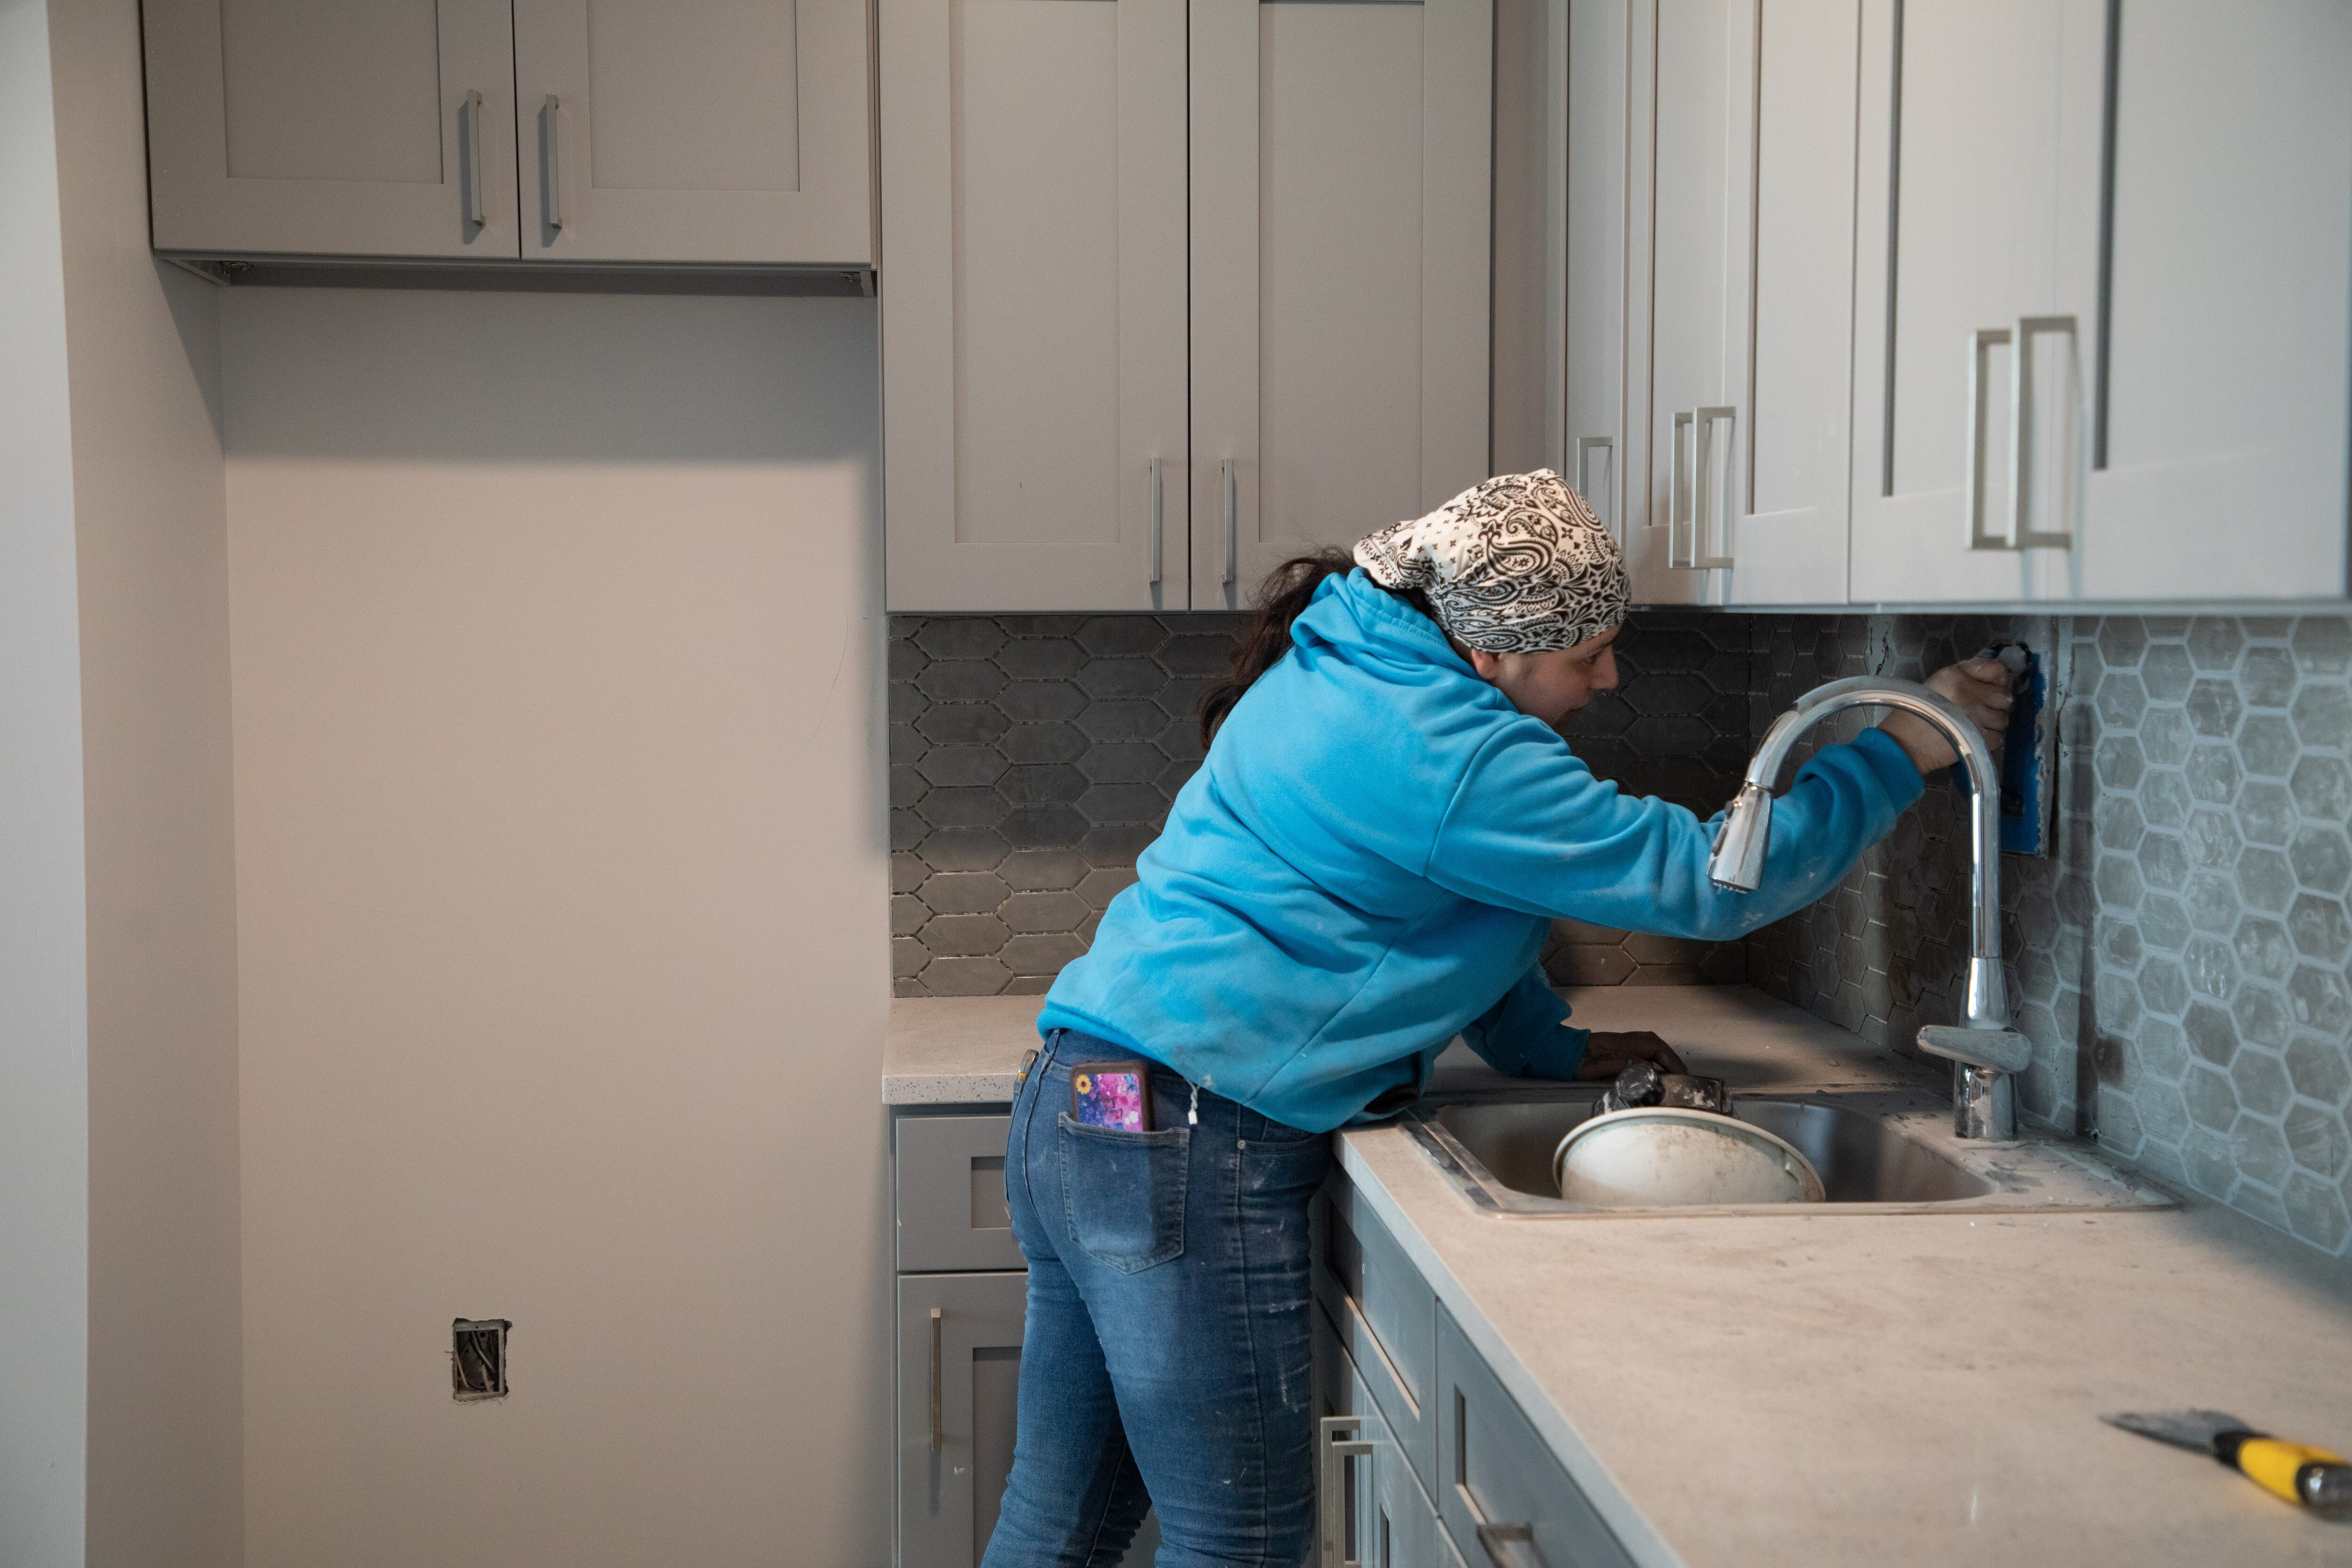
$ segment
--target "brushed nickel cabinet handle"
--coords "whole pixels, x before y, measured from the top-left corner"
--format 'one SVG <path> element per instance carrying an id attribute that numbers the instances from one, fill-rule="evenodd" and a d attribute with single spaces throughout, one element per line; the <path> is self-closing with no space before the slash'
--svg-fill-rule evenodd
<path id="1" fill-rule="evenodd" d="M 1370 1441 L 1342 1439 L 1340 1435 L 1359 1429 L 1362 1418 L 1355 1416 L 1328 1416 L 1318 1421 L 1317 1555 L 1318 1568 L 1364 1568 L 1359 1560 L 1346 1557 L 1345 1468 L 1351 1458 L 1372 1455 L 1375 1446 Z"/>
<path id="2" fill-rule="evenodd" d="M 1163 579 L 1163 546 L 1164 499 L 1161 458 L 1154 458 L 1149 461 L 1150 536 L 1151 566 L 1149 584 L 1155 587 L 1160 586 Z"/>
<path id="3" fill-rule="evenodd" d="M 1238 566 L 1237 518 L 1237 485 L 1233 459 L 1225 459 L 1221 465 L 1222 512 L 1224 559 L 1223 583 L 1227 588 L 1236 584 Z"/>
<path id="4" fill-rule="evenodd" d="M 1535 1547 L 1532 1527 L 1526 1523 L 1479 1523 L 1475 1531 L 1478 1542 L 1495 1568 L 1545 1568 L 1544 1560 Z"/>
<path id="5" fill-rule="evenodd" d="M 1695 426 L 1696 412 L 1681 411 L 1673 415 L 1669 453 L 1670 462 L 1668 494 L 1668 569 L 1688 569 L 1693 565 L 1696 549 L 1695 534 L 1689 558 L 1682 552 L 1683 501 L 1685 492 L 1684 483 L 1687 434 Z M 1696 483 L 1690 492 L 1696 498 Z"/>
<path id="6" fill-rule="evenodd" d="M 460 110 L 460 135 L 464 144 L 465 219 L 478 230 L 487 225 L 483 185 L 482 120 L 483 112 L 483 95 L 478 90 L 468 90 Z"/>
<path id="7" fill-rule="evenodd" d="M 1988 532 L 1985 526 L 1985 464 L 1988 414 L 1986 401 L 1987 359 L 1989 349 L 2011 343 L 2011 331 L 2006 328 L 1977 329 L 1969 338 L 1968 374 L 1968 426 L 1966 435 L 1963 509 L 1967 529 L 1967 548 L 1971 551 L 2004 550 L 2011 547 L 2007 537 Z"/>
<path id="8" fill-rule="evenodd" d="M 2020 317 L 2011 337 L 2013 371 L 2011 392 L 2011 466 L 2012 502 L 2008 547 L 2016 550 L 2033 548 L 2072 548 L 2071 529 L 2042 531 L 2031 527 L 2032 476 L 2035 469 L 2032 348 L 2035 338 L 2046 333 L 2064 333 L 2071 352 L 2076 335 L 2076 319 L 2072 316 Z"/>
<path id="9" fill-rule="evenodd" d="M 1718 421 L 1736 426 L 1737 408 L 1729 406 L 1701 406 L 1693 412 L 1695 474 L 1690 548 L 1685 565 L 1694 569 L 1729 569 L 1735 564 L 1733 556 L 1701 553 L 1703 550 L 1711 547 L 1723 528 L 1717 509 L 1721 487 L 1716 482 L 1711 428 Z"/>
<path id="10" fill-rule="evenodd" d="M 557 94 L 550 93 L 545 98 L 541 111 L 542 164 L 542 208 L 546 226 L 560 231 L 563 226 L 560 163 L 561 103 Z"/>
<path id="11" fill-rule="evenodd" d="M 930 1332 L 929 1448 L 932 1453 L 940 1453 L 943 1447 L 942 1406 L 943 1362 L 942 1350 L 942 1309 L 936 1306 L 929 1310 Z"/>
<path id="12" fill-rule="evenodd" d="M 1577 437 L 1575 458 L 1576 489 L 1606 527 L 1612 525 L 1606 504 L 1608 497 L 1604 494 L 1597 503 L 1591 486 L 1590 467 L 1591 455 L 1597 450 L 1608 455 L 1610 481 L 1604 481 L 1604 491 L 1613 479 L 1613 438 L 1607 436 L 1588 436 Z"/>

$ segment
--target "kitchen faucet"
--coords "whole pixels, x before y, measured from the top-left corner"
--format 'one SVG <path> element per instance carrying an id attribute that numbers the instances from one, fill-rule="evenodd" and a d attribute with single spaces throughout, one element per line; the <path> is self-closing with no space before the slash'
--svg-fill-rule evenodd
<path id="1" fill-rule="evenodd" d="M 1938 730 L 1953 746 L 1968 776 L 1971 798 L 1970 860 L 1974 908 L 1961 1026 L 1929 1026 L 1918 1031 L 1919 1048 L 1954 1062 L 1955 1133 L 1962 1138 L 2005 1142 L 2017 1138 L 2013 1076 L 2031 1064 L 2031 1042 L 2009 1026 L 2000 951 L 1999 871 L 2000 787 L 1998 765 L 1977 728 L 1956 705 L 1922 684 L 1863 676 L 1829 682 L 1807 693 L 1770 725 L 1717 829 L 1708 865 L 1708 876 L 1718 886 L 1747 893 L 1760 885 L 1768 843 L 1775 783 L 1798 739 L 1821 721 L 1847 708 L 1885 706 L 1912 714 Z"/>

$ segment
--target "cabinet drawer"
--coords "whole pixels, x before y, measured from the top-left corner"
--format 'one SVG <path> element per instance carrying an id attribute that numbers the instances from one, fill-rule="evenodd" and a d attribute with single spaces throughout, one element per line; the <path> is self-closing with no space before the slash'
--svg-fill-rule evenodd
<path id="1" fill-rule="evenodd" d="M 1011 1229 L 1004 1184 L 1004 1158 L 1010 1121 L 1008 1115 L 901 1116 L 895 1121 L 896 1215 L 896 1267 L 900 1272 L 1019 1269 L 1026 1268 Z"/>
<path id="2" fill-rule="evenodd" d="M 1438 1461 L 1442 1485 L 1433 1489 L 1447 1534 L 1468 1563 L 1518 1568 L 1632 1568 L 1632 1560 L 1449 1316 L 1438 1310 Z M 1488 1529 L 1491 1547 L 1479 1540 L 1481 1526 Z"/>
<path id="3" fill-rule="evenodd" d="M 1433 1290 L 1350 1184 L 1335 1178 L 1318 1202 L 1315 1279 L 1317 1291 L 1347 1352 L 1423 1488 L 1435 1495 L 1435 1439 L 1432 1415 L 1435 1373 L 1436 1300 Z"/>

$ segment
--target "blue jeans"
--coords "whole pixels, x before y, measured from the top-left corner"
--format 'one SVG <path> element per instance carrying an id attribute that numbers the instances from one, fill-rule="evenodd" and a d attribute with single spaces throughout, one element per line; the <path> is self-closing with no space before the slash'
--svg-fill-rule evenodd
<path id="1" fill-rule="evenodd" d="M 1309 1558 L 1315 1525 L 1308 1205 L 1331 1164 L 1329 1138 L 1283 1126 L 1210 1091 L 1197 1094 L 1198 1124 L 1187 1123 L 1192 1088 L 1170 1070 L 1153 1072 L 1153 1132 L 1085 1129 L 1068 1120 L 1070 1064 L 1130 1055 L 1087 1036 L 1058 1030 L 1046 1043 L 1015 1098 L 1005 1170 L 1013 1230 L 1030 1267 L 1014 1462 L 982 1568 L 1097 1568 L 1118 1563 L 1148 1506 L 1156 1509 L 1162 1536 L 1157 1568 L 1294 1568 Z"/>

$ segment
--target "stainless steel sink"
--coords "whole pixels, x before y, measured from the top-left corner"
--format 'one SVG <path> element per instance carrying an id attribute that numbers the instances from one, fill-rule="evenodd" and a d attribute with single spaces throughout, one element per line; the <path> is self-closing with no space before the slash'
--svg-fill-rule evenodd
<path id="1" fill-rule="evenodd" d="M 2172 1206 L 2169 1195 L 2105 1163 L 2086 1145 L 2045 1139 L 1997 1145 L 1953 1137 L 1949 1113 L 1913 1091 L 1859 1091 L 1735 1099 L 1734 1113 L 1790 1141 L 1812 1161 L 1827 1190 L 1826 1205 L 1800 1206 L 1798 1212 L 1937 1212 L 1955 1209 L 2101 1209 Z M 1602 1209 L 1562 1201 L 1551 1173 L 1551 1156 L 1562 1136 L 1594 1113 L 1598 1089 L 1434 1097 L 1416 1109 L 1406 1123 L 1409 1133 L 1476 1206 L 1510 1217 L 1575 1217 L 1792 1212 L 1790 1205 L 1734 1208 Z"/>

